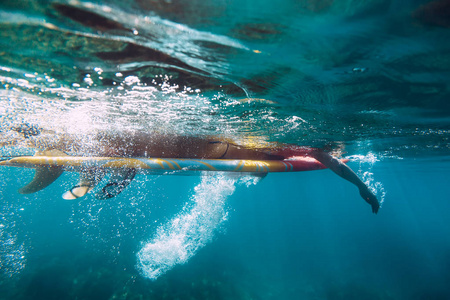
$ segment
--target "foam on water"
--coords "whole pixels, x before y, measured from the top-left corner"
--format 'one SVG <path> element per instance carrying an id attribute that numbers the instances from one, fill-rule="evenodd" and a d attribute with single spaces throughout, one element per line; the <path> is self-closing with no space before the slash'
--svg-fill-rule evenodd
<path id="1" fill-rule="evenodd" d="M 194 188 L 194 193 L 181 212 L 165 224 L 161 225 L 152 239 L 145 243 L 137 255 L 138 259 L 138 267 L 143 275 L 148 278 L 154 280 L 168 271 L 177 265 L 185 263 L 202 248 L 210 242 L 218 228 L 227 220 L 226 199 L 234 193 L 237 182 L 242 182 L 248 186 L 257 182 L 249 179 L 230 178 L 223 174 L 219 174 L 214 176 L 202 176 L 201 182 Z"/>

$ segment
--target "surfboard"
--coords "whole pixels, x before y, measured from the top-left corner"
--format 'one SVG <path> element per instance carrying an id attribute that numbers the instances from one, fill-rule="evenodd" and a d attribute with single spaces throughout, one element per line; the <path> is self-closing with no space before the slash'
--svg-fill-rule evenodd
<path id="1" fill-rule="evenodd" d="M 94 189 L 97 184 L 103 179 L 106 173 L 112 174 L 107 184 L 95 194 L 96 199 L 104 200 L 117 196 L 130 184 L 136 173 L 142 173 L 172 175 L 183 175 L 204 174 L 204 172 L 224 172 L 250 174 L 262 177 L 271 172 L 294 172 L 324 169 L 327 168 L 314 158 L 305 156 L 292 159 L 282 160 L 198 159 L 175 158 L 109 157 L 98 157 L 70 156 L 58 150 L 49 150 L 33 156 L 3 157 L 0 160 L 0 166 L 6 166 L 32 168 L 36 170 L 33 180 L 23 187 L 19 189 L 19 193 L 24 194 L 34 193 L 43 189 L 52 183 L 65 171 L 74 171 L 80 173 L 80 178 L 78 183 L 61 196 L 66 200 L 74 200 L 82 197 Z"/>
<path id="2" fill-rule="evenodd" d="M 73 156 L 18 156 L 0 161 L 0 166 L 7 166 L 33 168 L 52 167 L 61 168 L 65 171 L 76 171 L 93 168 L 98 169 L 135 169 L 140 173 L 165 173 L 170 174 L 174 173 L 211 171 L 220 172 L 257 173 L 284 172 L 294 172 L 324 169 L 327 168 L 315 159 L 311 157 L 297 157 L 293 159 L 283 160 L 263 160 L 207 159 L 169 158 L 145 158 L 137 157 L 133 158 L 123 157 L 95 157 Z"/>

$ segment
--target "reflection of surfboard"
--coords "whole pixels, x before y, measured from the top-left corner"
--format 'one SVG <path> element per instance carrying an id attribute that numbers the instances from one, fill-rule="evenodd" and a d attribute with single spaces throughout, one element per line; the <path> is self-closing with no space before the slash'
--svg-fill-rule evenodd
<path id="1" fill-rule="evenodd" d="M 107 185 L 95 194 L 97 199 L 107 199 L 117 195 L 133 180 L 135 173 L 162 174 L 181 174 L 190 175 L 203 172 L 224 172 L 245 173 L 263 176 L 270 172 L 293 172 L 315 170 L 327 168 L 312 157 L 299 157 L 287 160 L 242 160 L 220 159 L 192 159 L 170 158 L 137 158 L 115 157 L 91 157 L 69 156 L 57 150 L 52 150 L 35 156 L 22 156 L 10 158 L 2 158 L 0 166 L 7 166 L 35 168 L 36 172 L 32 181 L 18 191 L 23 194 L 34 193 L 46 187 L 56 180 L 64 171 L 71 171 L 80 172 L 80 182 L 62 196 L 65 200 L 71 200 L 80 198 L 93 189 L 102 179 L 107 172 L 113 173 Z"/>

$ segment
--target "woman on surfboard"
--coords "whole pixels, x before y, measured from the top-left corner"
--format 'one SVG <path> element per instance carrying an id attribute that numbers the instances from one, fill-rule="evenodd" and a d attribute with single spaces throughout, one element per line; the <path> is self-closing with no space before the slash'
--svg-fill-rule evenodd
<path id="1" fill-rule="evenodd" d="M 295 157 L 312 157 L 339 176 L 355 185 L 359 190 L 361 196 L 372 208 L 372 213 L 377 213 L 380 205 L 376 197 L 367 185 L 343 162 L 322 149 L 289 145 L 283 145 L 274 149 L 250 149 L 227 141 L 214 138 L 206 138 L 186 136 L 151 134 L 136 132 L 125 132 L 113 134 L 104 132 L 89 136 L 73 136 L 65 135 L 61 138 L 48 140 L 39 136 L 41 132 L 32 126 L 33 132 L 29 133 L 27 128 L 12 128 L 31 142 L 34 147 L 45 150 L 41 155 L 68 155 L 65 153 L 75 153 L 82 156 L 133 157 L 207 159 L 271 160 L 283 160 Z M 105 173 L 97 170 L 87 170 L 81 173 L 79 184 L 63 195 L 64 199 L 75 199 L 85 195 L 102 179 Z M 98 196 L 102 199 L 110 198 L 117 195 L 133 180 L 135 172 L 128 170 L 113 175 L 106 187 L 102 189 L 103 194 Z M 42 189 L 42 181 L 52 183 L 61 173 L 50 174 L 44 170 L 40 170 L 39 177 L 37 169 L 35 179 L 28 185 L 21 189 L 24 193 L 30 193 Z"/>

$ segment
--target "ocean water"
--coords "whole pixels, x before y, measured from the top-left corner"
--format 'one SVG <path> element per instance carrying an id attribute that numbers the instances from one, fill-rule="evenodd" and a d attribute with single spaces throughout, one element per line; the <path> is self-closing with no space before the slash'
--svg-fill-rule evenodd
<path id="1" fill-rule="evenodd" d="M 78 174 L 66 171 L 53 185 L 34 194 L 22 195 L 16 191 L 32 179 L 34 170 L 0 166 L 0 299 L 450 299 L 450 180 L 450 101 L 450 4 L 447 0 L 425 1 L 350 1 L 307 0 L 259 1 L 209 0 L 63 1 L 18 0 L 0 2 L 0 149 L 3 156 L 35 154 L 29 141 L 68 135 L 82 136 L 101 131 L 112 133 L 130 131 L 195 136 L 218 136 L 252 148 L 273 147 L 280 143 L 327 148 L 351 160 L 348 164 L 369 185 L 383 205 L 376 216 L 360 197 L 357 189 L 328 170 L 270 174 L 264 178 L 213 173 L 187 176 L 141 174 L 118 196 L 104 202 L 89 194 L 77 201 L 65 201 L 60 196 L 77 182 Z M 27 126 L 40 132 L 26 137 L 11 129 Z"/>

